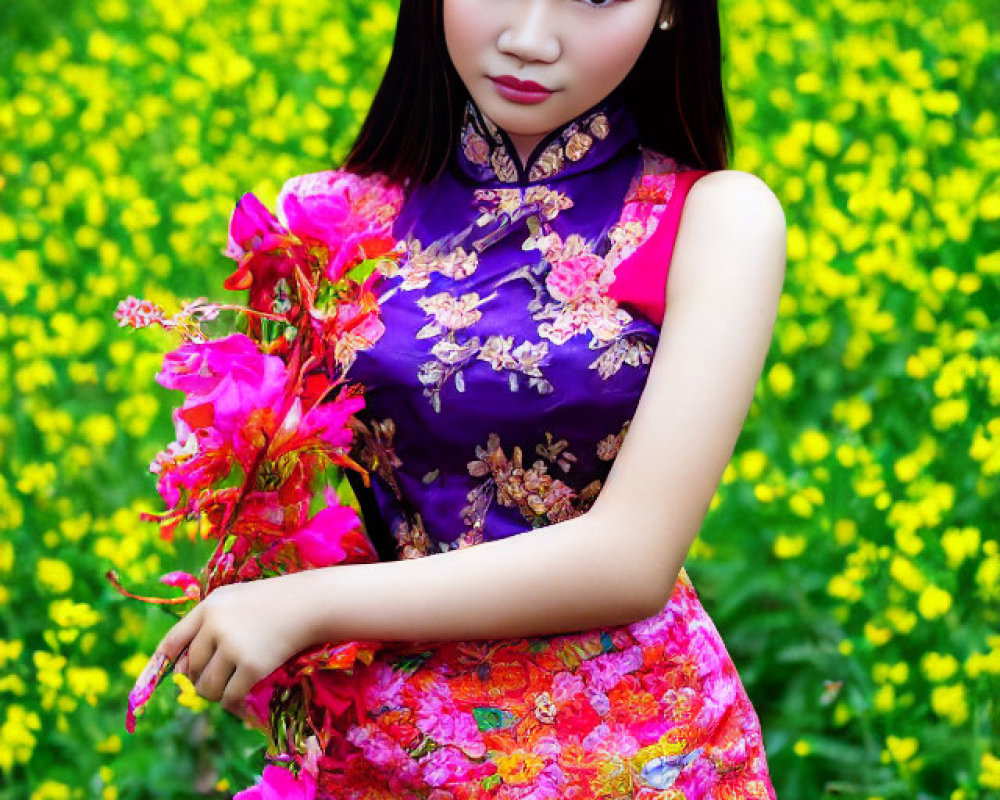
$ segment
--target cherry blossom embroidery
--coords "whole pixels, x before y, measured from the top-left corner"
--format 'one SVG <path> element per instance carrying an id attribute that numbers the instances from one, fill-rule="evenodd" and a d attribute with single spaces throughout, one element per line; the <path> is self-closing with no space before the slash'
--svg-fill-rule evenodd
<path id="1" fill-rule="evenodd" d="M 462 519 L 467 528 L 462 538 L 475 542 L 482 540 L 486 514 L 494 500 L 503 506 L 517 508 L 533 528 L 576 517 L 588 509 L 600 490 L 601 482 L 596 479 L 579 491 L 548 473 L 550 466 L 556 466 L 566 473 L 577 459 L 567 451 L 568 444 L 564 439 L 553 443 L 551 433 L 546 432 L 546 444 L 536 446 L 536 454 L 543 456 L 526 469 L 523 465 L 521 447 L 515 446 L 509 459 L 500 446 L 498 434 L 493 433 L 489 435 L 486 447 L 476 446 L 477 460 L 468 463 L 469 475 L 484 480 L 467 493 L 468 504 L 462 509 Z"/>
<path id="2" fill-rule="evenodd" d="M 473 274 L 478 266 L 478 255 L 475 251 L 470 253 L 460 246 L 447 251 L 443 242 L 435 242 L 425 248 L 417 238 L 411 238 L 400 244 L 404 256 L 397 262 L 387 261 L 380 271 L 387 277 L 394 278 L 401 277 L 402 280 L 395 289 L 409 291 L 427 287 L 433 273 L 438 272 L 453 280 L 462 280 Z M 387 292 L 382 299 L 391 296 Z"/>
<path id="3" fill-rule="evenodd" d="M 415 334 L 418 339 L 441 337 L 431 348 L 433 359 L 420 365 L 417 377 L 425 387 L 424 395 L 428 397 L 435 411 L 441 412 L 441 391 L 450 380 L 454 380 L 456 390 L 462 393 L 465 389 L 464 368 L 477 359 L 489 363 L 495 371 L 508 370 L 508 385 L 511 391 L 519 391 L 518 372 L 528 376 L 529 388 L 535 388 L 541 395 L 553 391 L 552 385 L 543 375 L 539 367 L 548 354 L 547 344 L 524 342 L 514 348 L 513 338 L 494 335 L 487 338 L 484 344 L 478 335 L 461 342 L 454 333 L 479 321 L 482 315 L 479 307 L 495 297 L 496 292 L 482 299 L 476 292 L 456 298 L 444 291 L 432 296 L 420 298 L 416 303 L 433 318 Z"/>
<path id="4" fill-rule="evenodd" d="M 589 369 L 596 369 L 601 378 L 607 380 L 619 371 L 624 364 L 635 367 L 646 366 L 651 363 L 654 351 L 654 346 L 640 336 L 626 335 L 618 337 L 606 344 L 594 341 L 590 345 L 591 349 L 603 349 L 602 354 L 589 364 Z"/>

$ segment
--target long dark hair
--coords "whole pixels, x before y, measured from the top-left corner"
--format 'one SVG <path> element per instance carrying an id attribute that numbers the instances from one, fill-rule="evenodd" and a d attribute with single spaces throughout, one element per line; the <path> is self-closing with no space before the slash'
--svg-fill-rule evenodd
<path id="1" fill-rule="evenodd" d="M 341 168 L 364 176 L 380 172 L 398 182 L 426 182 L 441 173 L 454 147 L 468 94 L 447 53 L 443 27 L 442 0 L 401 0 L 392 53 L 384 75 L 361 128 Z M 673 25 L 667 31 L 656 29 L 621 88 L 638 122 L 642 144 L 699 169 L 726 169 L 732 152 L 732 132 L 722 89 L 720 27 L 717 0 L 666 0 L 672 3 Z"/>

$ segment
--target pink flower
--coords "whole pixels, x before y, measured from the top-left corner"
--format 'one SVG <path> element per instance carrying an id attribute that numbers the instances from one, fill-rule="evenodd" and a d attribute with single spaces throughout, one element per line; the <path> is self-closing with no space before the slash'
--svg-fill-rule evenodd
<path id="1" fill-rule="evenodd" d="M 290 449 L 298 449 L 309 439 L 318 439 L 331 448 L 347 448 L 352 442 L 353 434 L 347 423 L 350 417 L 364 406 L 363 396 L 352 396 L 343 391 L 334 401 L 317 403 L 303 416 L 301 402 L 297 397 L 287 412 L 277 432 L 269 449 L 269 457 L 274 458 Z"/>
<path id="2" fill-rule="evenodd" d="M 201 600 L 201 589 L 200 584 L 197 578 L 189 573 L 181 571 L 175 571 L 161 575 L 160 582 L 182 589 L 185 595 L 195 600 Z"/>
<path id="3" fill-rule="evenodd" d="M 281 223 L 253 193 L 246 193 L 238 200 L 230 218 L 228 242 L 224 255 L 237 261 L 273 242 L 276 236 L 286 235 L 288 231 Z"/>
<path id="4" fill-rule="evenodd" d="M 326 246 L 331 256 L 325 276 L 335 283 L 351 268 L 364 259 L 380 256 L 391 250 L 396 242 L 391 236 L 391 222 L 402 203 L 402 188 L 379 176 L 363 177 L 350 172 L 337 170 L 314 173 L 297 177 L 286 183 L 278 197 L 277 204 L 289 230 L 298 238 L 319 242 Z"/>
<path id="5" fill-rule="evenodd" d="M 419 728 L 441 745 L 454 745 L 472 757 L 480 757 L 485 754 L 486 748 L 476 722 L 472 714 L 456 707 L 447 688 L 435 685 L 428 687 L 427 691 L 420 697 L 416 715 L 416 721 Z"/>
<path id="6" fill-rule="evenodd" d="M 233 800 L 313 800 L 316 796 L 316 778 L 304 769 L 296 776 L 287 769 L 273 765 L 267 765 L 264 770 L 260 782 L 253 787 L 241 791 L 234 795 Z"/>
<path id="7" fill-rule="evenodd" d="M 182 445 L 174 441 L 156 456 L 150 466 L 150 471 L 158 475 L 157 490 L 169 508 L 174 508 L 180 500 L 182 488 L 192 495 L 208 489 L 232 470 L 230 451 L 217 431 L 209 429 L 199 429 L 187 435 Z"/>
<path id="8" fill-rule="evenodd" d="M 343 540 L 359 528 L 359 519 L 353 507 L 340 505 L 336 492 L 328 487 L 324 493 L 328 506 L 320 511 L 304 526 L 291 535 L 289 539 L 296 547 L 301 558 L 312 567 L 323 567 L 341 563 L 347 555 Z"/>
<path id="9" fill-rule="evenodd" d="M 441 747 L 420 760 L 425 782 L 430 786 L 438 787 L 453 784 L 466 784 L 497 773 L 496 764 L 489 762 L 473 762 L 460 751 L 452 747 Z"/>
<path id="10" fill-rule="evenodd" d="M 218 340 L 186 343 L 165 356 L 162 370 L 156 376 L 156 380 L 166 388 L 179 390 L 187 395 L 183 405 L 174 415 L 179 441 L 196 428 L 215 428 L 232 444 L 235 433 L 255 410 L 272 408 L 282 397 L 287 379 L 287 368 L 280 357 L 262 354 L 250 338 L 242 334 L 233 334 Z"/>
<path id="11" fill-rule="evenodd" d="M 162 324 L 165 318 L 163 309 L 148 301 L 137 298 L 132 295 L 119 303 L 113 316 L 119 323 L 119 327 L 131 326 L 138 329 L 148 327 L 154 324 Z"/>

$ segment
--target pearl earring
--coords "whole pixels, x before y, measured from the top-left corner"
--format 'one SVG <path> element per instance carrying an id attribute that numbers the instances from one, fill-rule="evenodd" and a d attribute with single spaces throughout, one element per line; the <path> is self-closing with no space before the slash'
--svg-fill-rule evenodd
<path id="1" fill-rule="evenodd" d="M 667 30 L 672 27 L 673 23 L 673 19 L 671 18 L 660 22 L 659 25 L 660 30 Z"/>

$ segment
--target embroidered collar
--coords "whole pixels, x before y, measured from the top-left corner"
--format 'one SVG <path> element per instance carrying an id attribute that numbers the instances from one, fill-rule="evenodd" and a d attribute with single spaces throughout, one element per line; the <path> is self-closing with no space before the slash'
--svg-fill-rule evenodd
<path id="1" fill-rule="evenodd" d="M 545 136 L 528 157 L 527 163 L 522 165 L 515 147 L 508 134 L 485 115 L 471 99 L 467 99 L 456 157 L 461 171 L 477 182 L 509 184 L 528 184 L 589 170 L 615 156 L 625 148 L 638 146 L 638 127 L 633 115 L 620 93 L 614 91 L 607 98 Z"/>

